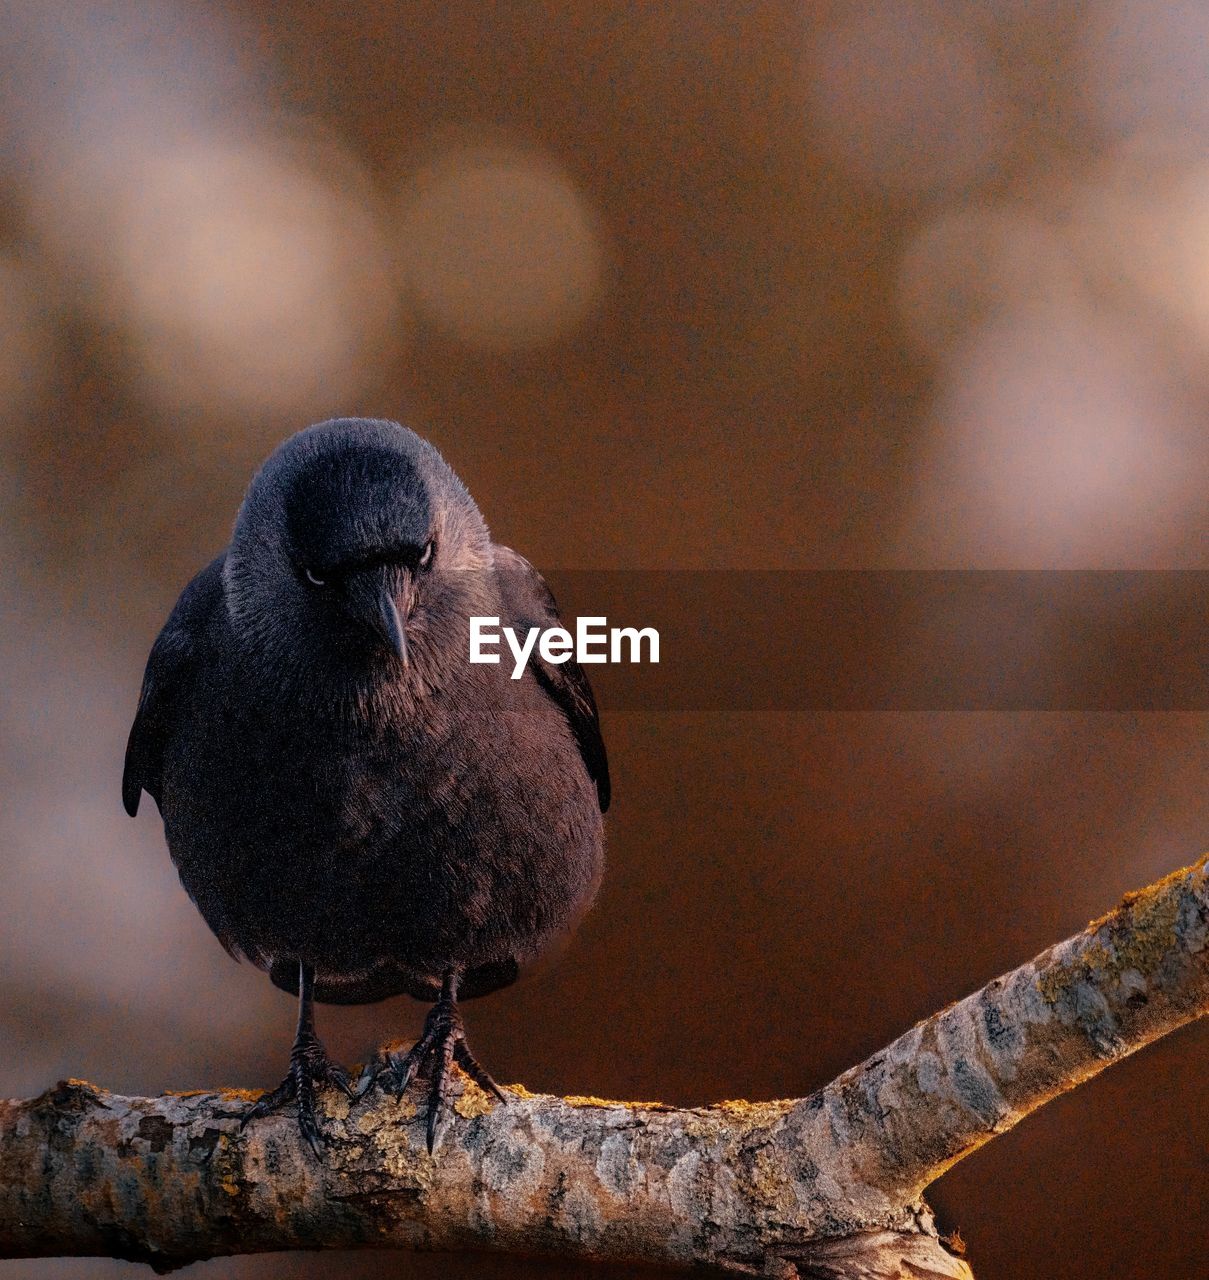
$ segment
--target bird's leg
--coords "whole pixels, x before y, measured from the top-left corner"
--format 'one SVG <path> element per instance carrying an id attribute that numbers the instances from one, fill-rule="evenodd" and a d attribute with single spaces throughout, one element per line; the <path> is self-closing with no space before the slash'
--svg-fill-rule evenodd
<path id="1" fill-rule="evenodd" d="M 291 1052 L 289 1072 L 277 1087 L 257 1101 L 242 1118 L 241 1129 L 254 1119 L 270 1114 L 288 1102 L 296 1101 L 300 1131 L 317 1157 L 321 1155 L 322 1140 L 315 1114 L 315 1084 L 328 1084 L 340 1089 L 351 1099 L 354 1095 L 348 1076 L 340 1066 L 332 1062 L 315 1032 L 313 1003 L 314 967 L 300 961 L 299 982 L 299 1015 L 296 1036 Z"/>
<path id="2" fill-rule="evenodd" d="M 411 1081 L 426 1064 L 431 1063 L 427 1125 L 427 1144 L 430 1154 L 434 1149 L 438 1123 L 448 1104 L 451 1062 L 456 1062 L 471 1079 L 502 1102 L 507 1100 L 498 1085 L 474 1057 L 467 1044 L 461 1015 L 456 1003 L 458 979 L 457 971 L 449 970 L 444 975 L 441 994 L 428 1016 L 420 1039 L 404 1054 L 388 1054 L 383 1075 L 393 1087 L 396 1097 L 401 1098 Z"/>

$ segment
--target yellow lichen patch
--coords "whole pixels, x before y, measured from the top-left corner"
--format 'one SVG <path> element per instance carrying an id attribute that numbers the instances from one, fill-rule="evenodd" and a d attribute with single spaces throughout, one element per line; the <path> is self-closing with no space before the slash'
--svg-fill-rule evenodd
<path id="1" fill-rule="evenodd" d="M 726 1131 L 721 1133 L 717 1119 L 718 1109 L 710 1108 L 701 1110 L 687 1110 L 680 1113 L 677 1122 L 679 1128 L 689 1139 L 709 1141 L 720 1136 L 729 1139 L 739 1137 L 743 1131 L 726 1124 Z"/>
<path id="2" fill-rule="evenodd" d="M 795 1104 L 793 1100 L 750 1101 L 737 1099 L 722 1101 L 713 1105 L 710 1109 L 720 1111 L 741 1121 L 753 1124 L 767 1123 L 780 1118 L 791 1110 Z"/>
<path id="3" fill-rule="evenodd" d="M 1098 942 L 1089 944 L 1082 953 L 1063 962 L 1053 964 L 1041 972 L 1037 979 L 1037 988 L 1048 1004 L 1055 1004 L 1068 994 L 1073 985 L 1086 981 L 1093 977 L 1100 977 L 1112 971 L 1114 963 L 1111 953 Z"/>
<path id="4" fill-rule="evenodd" d="M 1127 894 L 1115 910 L 1090 923 L 1084 936 L 1087 940 L 1081 952 L 1071 961 L 1051 966 L 1039 976 L 1037 986 L 1044 998 L 1052 1005 L 1073 983 L 1094 978 L 1116 978 L 1130 969 L 1147 979 L 1178 945 L 1177 930 L 1183 889 L 1198 890 L 1209 877 L 1209 860 L 1208 856 L 1190 867 L 1184 868 L 1141 890 Z"/>
<path id="5" fill-rule="evenodd" d="M 500 1086 L 503 1091 L 512 1095 L 520 1100 L 530 1100 L 539 1099 L 544 1096 L 530 1091 L 524 1086 L 520 1084 L 510 1084 Z"/>
<path id="6" fill-rule="evenodd" d="M 777 1160 L 766 1151 L 760 1151 L 755 1156 L 748 1175 L 745 1179 L 755 1197 L 778 1214 L 788 1218 L 798 1206 L 792 1182 L 783 1163 Z"/>
<path id="7" fill-rule="evenodd" d="M 623 1108 L 632 1110 L 645 1109 L 668 1109 L 667 1104 L 659 1101 L 627 1101 L 606 1099 L 589 1095 L 570 1095 L 560 1099 L 563 1103 L 574 1108 Z"/>
<path id="8" fill-rule="evenodd" d="M 374 1105 L 360 1114 L 353 1123 L 357 1131 L 365 1135 L 370 1135 L 381 1130 L 385 1127 L 392 1127 L 412 1119 L 418 1114 L 418 1107 L 409 1095 L 405 1095 L 397 1101 L 392 1097 L 383 1097 Z"/>
<path id="9" fill-rule="evenodd" d="M 240 1183 L 238 1177 L 240 1164 L 229 1135 L 224 1133 L 219 1135 L 213 1166 L 217 1171 L 216 1179 L 218 1186 L 229 1196 L 234 1197 L 240 1194 Z"/>
<path id="10" fill-rule="evenodd" d="M 1082 956 L 1081 963 L 1084 969 L 1089 972 L 1101 972 L 1110 969 L 1114 963 L 1112 953 L 1102 944 L 1095 942 L 1088 946 Z"/>
<path id="11" fill-rule="evenodd" d="M 1123 896 L 1119 905 L 1111 911 L 1089 923 L 1086 932 L 1093 933 L 1104 927 L 1117 924 L 1127 912 L 1136 913 L 1154 904 L 1155 900 L 1174 895 L 1177 882 L 1188 881 L 1189 888 L 1195 890 L 1204 886 L 1209 877 L 1209 853 L 1194 863 L 1175 871 L 1143 889 L 1128 892 Z"/>
<path id="12" fill-rule="evenodd" d="M 471 1081 L 454 1103 L 454 1111 L 463 1118 L 470 1119 L 489 1113 L 495 1104 L 495 1099 Z"/>
<path id="13" fill-rule="evenodd" d="M 381 1104 L 363 1112 L 352 1119 L 351 1126 L 359 1133 L 365 1136 L 371 1136 L 385 1128 L 394 1126 L 414 1119 L 418 1112 L 416 1104 L 406 1096 L 396 1103 L 393 1099 L 385 1101 Z"/>
<path id="14" fill-rule="evenodd" d="M 422 1141 L 417 1148 L 413 1148 L 410 1141 L 407 1126 L 399 1124 L 387 1124 L 379 1127 L 372 1136 L 383 1167 L 387 1173 L 396 1178 L 405 1180 L 406 1184 L 419 1190 L 427 1189 L 431 1184 L 436 1162 L 426 1151 Z"/>
<path id="15" fill-rule="evenodd" d="M 62 1082 L 65 1087 L 81 1089 L 88 1091 L 98 1096 L 107 1093 L 109 1091 L 82 1078 L 70 1077 Z"/>
<path id="16" fill-rule="evenodd" d="M 1181 897 L 1173 885 L 1166 894 L 1141 894 L 1128 908 L 1132 916 L 1131 926 L 1117 942 L 1116 953 L 1109 966 L 1118 973 L 1125 969 L 1135 969 L 1144 974 L 1152 973 L 1178 942 L 1177 930 L 1181 901 Z"/>
<path id="17" fill-rule="evenodd" d="M 1068 989 L 1069 984 L 1080 977 L 1077 968 L 1073 971 L 1061 965 L 1054 965 L 1042 971 L 1037 978 L 1037 988 L 1046 1003 L 1052 1005 L 1056 1003 Z"/>
<path id="18" fill-rule="evenodd" d="M 330 1093 L 325 1097 L 324 1108 L 326 1115 L 330 1118 L 342 1121 L 347 1120 L 350 1112 L 350 1100 L 342 1093 Z"/>

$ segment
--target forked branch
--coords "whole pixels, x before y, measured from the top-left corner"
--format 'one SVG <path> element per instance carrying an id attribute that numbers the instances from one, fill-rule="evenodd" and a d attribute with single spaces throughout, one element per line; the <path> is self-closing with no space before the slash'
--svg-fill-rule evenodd
<path id="1" fill-rule="evenodd" d="M 239 1133 L 238 1122 L 253 1095 L 224 1091 L 147 1099 L 115 1096 L 80 1082 L 67 1082 L 34 1100 L 0 1103 L 0 1256 L 105 1255 L 143 1260 L 161 1270 L 217 1255 L 293 1249 L 380 1247 L 494 1250 L 819 1277 L 970 1276 L 969 1268 L 939 1241 L 921 1194 L 945 1169 L 1052 1098 L 1209 1009 L 1209 859 L 1136 893 L 1086 930 L 925 1021 L 809 1098 L 765 1103 L 731 1102 L 700 1108 L 532 1095 L 516 1086 L 503 1107 L 462 1078 L 455 1114 L 433 1158 L 426 1153 L 423 1112 L 375 1092 L 356 1104 L 328 1095 L 323 1125 L 329 1148 L 322 1164 L 302 1145 L 292 1117 L 274 1117 Z"/>

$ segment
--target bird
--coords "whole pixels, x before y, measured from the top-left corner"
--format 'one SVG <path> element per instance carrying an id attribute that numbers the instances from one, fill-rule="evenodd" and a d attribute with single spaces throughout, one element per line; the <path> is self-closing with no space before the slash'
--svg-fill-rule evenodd
<path id="1" fill-rule="evenodd" d="M 494 541 L 469 491 L 434 446 L 404 425 L 383 419 L 337 418 L 303 429 L 277 446 L 248 484 L 227 548 L 188 583 L 151 648 L 125 756 L 122 803 L 132 817 L 146 791 L 159 807 L 168 849 L 186 891 L 227 952 L 266 971 L 274 985 L 298 997 L 298 1022 L 286 1076 L 245 1113 L 244 1124 L 295 1103 L 301 1135 L 318 1157 L 325 1144 L 316 1116 L 317 1089 L 333 1086 L 351 1097 L 377 1085 L 401 1098 L 417 1074 L 428 1077 L 426 1143 L 431 1154 L 451 1095 L 452 1062 L 502 1102 L 506 1096 L 470 1051 L 460 1003 L 504 988 L 580 921 L 595 897 L 602 876 L 610 775 L 594 692 L 577 661 L 547 661 L 536 645 L 519 680 L 508 663 L 469 662 L 469 618 L 495 617 L 521 631 L 559 626 L 558 607 L 544 579 L 522 555 Z M 373 1003 L 402 993 L 432 1004 L 420 1036 L 410 1049 L 382 1050 L 356 1089 L 317 1036 L 314 1005 Z"/>

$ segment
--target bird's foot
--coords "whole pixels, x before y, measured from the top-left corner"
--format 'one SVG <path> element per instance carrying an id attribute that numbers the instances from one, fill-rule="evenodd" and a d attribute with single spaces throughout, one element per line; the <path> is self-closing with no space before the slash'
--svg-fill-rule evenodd
<path id="1" fill-rule="evenodd" d="M 245 1114 L 240 1123 L 241 1130 L 254 1120 L 270 1114 L 291 1102 L 296 1102 L 300 1132 L 316 1156 L 322 1157 L 323 1140 L 316 1118 L 316 1085 L 330 1085 L 340 1090 L 351 1099 L 355 1096 L 348 1075 L 340 1066 L 332 1061 L 318 1038 L 310 1033 L 299 1036 L 292 1047 L 289 1072 L 275 1089 L 261 1097 Z"/>
<path id="2" fill-rule="evenodd" d="M 405 1052 L 386 1052 L 381 1067 L 372 1078 L 400 1100 L 412 1081 L 421 1071 L 429 1074 L 427 1129 L 427 1145 L 430 1155 L 434 1150 L 439 1122 L 449 1103 L 450 1065 L 453 1061 L 483 1090 L 492 1094 L 501 1102 L 506 1102 L 505 1096 L 491 1076 L 478 1062 L 468 1047 L 461 1015 L 455 1001 L 442 996 L 427 1017 L 421 1037 Z"/>

